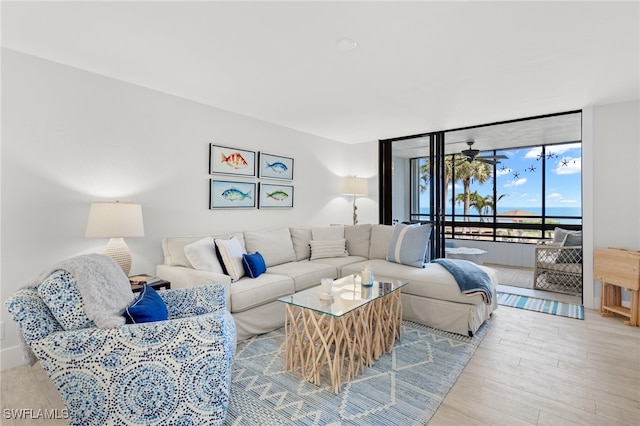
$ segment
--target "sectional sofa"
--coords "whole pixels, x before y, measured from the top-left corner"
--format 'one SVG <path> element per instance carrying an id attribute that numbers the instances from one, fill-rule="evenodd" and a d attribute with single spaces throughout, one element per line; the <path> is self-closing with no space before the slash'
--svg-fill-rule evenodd
<path id="1" fill-rule="evenodd" d="M 495 270 L 479 265 L 490 277 L 493 297 L 488 305 L 480 294 L 463 294 L 452 275 L 438 263 L 421 263 L 418 267 L 387 260 L 395 256 L 389 251 L 394 235 L 394 226 L 364 224 L 352 226 L 298 227 L 187 237 L 165 237 L 162 242 L 165 263 L 157 266 L 156 275 L 171 282 L 172 288 L 188 287 L 212 283 L 224 284 L 227 289 L 227 305 L 236 322 L 238 341 L 273 330 L 285 325 L 285 308 L 278 298 L 318 285 L 322 278 L 337 278 L 360 272 L 366 266 L 372 267 L 376 280 L 383 281 L 401 279 L 410 282 L 402 290 L 403 319 L 417 322 L 439 329 L 463 335 L 472 335 L 497 307 L 496 295 L 497 277 Z M 254 278 L 244 275 L 237 262 L 242 253 L 261 253 L 267 271 Z M 236 265 L 228 264 L 230 255 L 235 258 Z"/>

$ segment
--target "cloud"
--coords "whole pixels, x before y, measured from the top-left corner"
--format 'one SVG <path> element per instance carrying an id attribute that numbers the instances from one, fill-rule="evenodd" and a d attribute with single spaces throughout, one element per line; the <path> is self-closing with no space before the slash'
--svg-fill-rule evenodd
<path id="1" fill-rule="evenodd" d="M 570 144 L 552 145 L 546 147 L 546 153 L 549 154 L 553 154 L 560 155 L 572 149 L 581 149 L 581 143 L 574 143 Z"/>
<path id="2" fill-rule="evenodd" d="M 522 185 L 526 183 L 528 179 L 524 178 L 519 178 L 521 179 L 513 180 L 505 184 L 504 187 L 513 187 Z"/>
<path id="3" fill-rule="evenodd" d="M 575 200 L 567 200 L 563 199 L 559 201 L 562 203 L 576 203 L 579 201 Z"/>
<path id="4" fill-rule="evenodd" d="M 510 168 L 505 168 L 504 170 L 500 169 L 498 169 L 497 174 L 497 176 L 503 176 L 512 173 L 512 169 Z"/>
<path id="5" fill-rule="evenodd" d="M 530 149 L 529 150 L 524 156 L 524 158 L 531 158 L 538 159 L 542 151 L 542 148 L 540 147 L 534 147 Z"/>
<path id="6" fill-rule="evenodd" d="M 560 175 L 564 175 L 577 174 L 581 173 L 581 157 L 575 158 L 565 157 L 558 161 L 554 170 L 553 170 L 556 174 Z"/>
<path id="7" fill-rule="evenodd" d="M 575 149 L 581 149 L 581 143 L 569 143 L 571 144 L 549 145 L 545 146 L 545 155 L 555 155 L 559 156 L 570 150 Z M 528 158 L 538 159 L 541 154 L 542 150 L 540 146 L 530 148 L 523 157 Z"/>
<path id="8" fill-rule="evenodd" d="M 547 199 L 550 200 L 561 200 L 563 199 L 563 195 L 560 193 L 552 193 L 548 195 L 547 194 Z"/>

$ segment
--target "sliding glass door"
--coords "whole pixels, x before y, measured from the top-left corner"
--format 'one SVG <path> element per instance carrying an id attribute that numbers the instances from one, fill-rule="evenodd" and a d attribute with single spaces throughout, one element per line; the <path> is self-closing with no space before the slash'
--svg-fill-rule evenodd
<path id="1" fill-rule="evenodd" d="M 433 226 L 433 235 L 431 251 L 434 257 L 443 257 L 444 251 L 445 187 L 444 136 L 442 132 L 405 137 L 380 141 L 380 182 L 381 186 L 380 215 L 380 223 L 391 225 L 404 222 L 430 222 Z"/>

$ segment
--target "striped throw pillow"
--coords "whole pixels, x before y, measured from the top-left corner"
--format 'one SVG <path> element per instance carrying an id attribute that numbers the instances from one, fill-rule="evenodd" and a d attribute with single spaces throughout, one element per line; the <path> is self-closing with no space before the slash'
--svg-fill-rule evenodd
<path id="1" fill-rule="evenodd" d="M 431 224 L 420 225 L 418 224 L 397 224 L 394 229 L 387 255 L 387 260 L 392 262 L 420 268 L 424 267 L 429 242 L 432 228 Z"/>
<path id="2" fill-rule="evenodd" d="M 346 249 L 346 240 L 344 239 L 330 240 L 311 240 L 309 244 L 310 246 L 310 260 L 335 257 L 345 257 L 349 255 Z"/>

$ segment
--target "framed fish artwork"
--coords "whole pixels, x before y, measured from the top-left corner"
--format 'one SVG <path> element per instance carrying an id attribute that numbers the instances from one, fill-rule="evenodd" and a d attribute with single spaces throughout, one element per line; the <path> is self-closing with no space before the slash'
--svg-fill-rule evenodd
<path id="1" fill-rule="evenodd" d="M 293 180 L 293 174 L 294 160 L 293 158 L 260 152 L 259 155 L 259 169 L 258 167 L 259 178 Z"/>
<path id="2" fill-rule="evenodd" d="M 209 209 L 216 209 L 239 208 L 256 208 L 256 183 L 250 182 L 238 182 L 210 179 L 210 194 Z"/>
<path id="3" fill-rule="evenodd" d="M 233 148 L 210 144 L 209 169 L 209 174 L 222 174 L 246 176 L 255 176 L 256 172 L 256 152 L 252 151 Z"/>
<path id="4" fill-rule="evenodd" d="M 261 182 L 259 188 L 259 208 L 293 208 L 294 188 L 292 185 L 287 185 L 267 184 Z"/>

